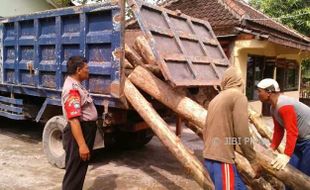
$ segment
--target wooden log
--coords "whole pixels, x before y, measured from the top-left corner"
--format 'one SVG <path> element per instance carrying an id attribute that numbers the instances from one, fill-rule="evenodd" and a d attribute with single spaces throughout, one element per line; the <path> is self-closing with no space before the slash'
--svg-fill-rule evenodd
<path id="1" fill-rule="evenodd" d="M 131 48 L 127 45 L 125 43 L 125 56 L 127 60 L 128 60 L 130 64 L 134 66 L 134 67 L 141 66 L 145 68 L 151 72 L 158 77 L 162 77 L 162 74 L 160 69 L 158 65 L 152 64 L 154 65 L 148 64 L 144 64 L 144 63 L 141 57 Z"/>
<path id="2" fill-rule="evenodd" d="M 151 105 L 140 93 L 132 83 L 127 79 L 125 82 L 124 93 L 128 100 L 135 109 L 145 121 L 152 129 L 157 136 L 168 149 L 178 160 L 194 178 L 200 186 L 206 189 L 214 189 L 214 186 L 208 174 L 205 170 L 203 166 L 195 156 L 191 153 L 187 149 L 176 135 L 172 133 L 168 127 L 167 123 L 161 118 Z"/>
<path id="3" fill-rule="evenodd" d="M 160 68 L 156 65 L 143 65 L 143 67 L 151 72 L 158 77 L 162 77 L 162 74 Z"/>
<path id="4" fill-rule="evenodd" d="M 184 121 L 186 126 L 190 129 L 199 137 L 203 140 L 203 136 L 202 129 L 201 129 L 193 124 L 193 123 L 188 121 Z"/>
<path id="5" fill-rule="evenodd" d="M 283 189 L 284 186 L 283 183 L 288 186 L 294 189 L 307 188 L 305 189 L 309 188 L 310 182 L 310 177 L 309 177 L 305 175 L 301 172 L 289 165 L 286 166 L 286 170 L 287 171 L 283 170 L 278 171 L 273 169 L 271 165 L 271 161 L 275 158 L 272 151 L 265 145 L 257 134 L 253 134 L 255 129 L 254 127 L 250 126 L 250 130 L 252 134 L 253 142 L 255 147 L 257 158 L 258 161 L 265 171 L 267 171 L 267 175 L 263 175 L 266 180 L 271 184 L 272 184 L 275 189 Z M 296 177 L 295 182 L 288 182 L 289 178 L 292 177 Z M 308 179 L 308 183 L 303 183 L 307 181 Z"/>
<path id="6" fill-rule="evenodd" d="M 271 143 L 272 139 L 273 133 L 270 128 L 265 125 L 260 115 L 251 108 L 249 106 L 248 110 L 249 118 L 250 122 L 254 125 L 257 130 L 262 137 L 268 139 Z M 282 142 L 278 148 L 278 151 L 281 153 L 283 153 L 285 148 L 284 144 Z"/>
<path id="7" fill-rule="evenodd" d="M 265 148 L 268 148 L 268 146 L 265 142 L 264 140 L 256 129 L 254 125 L 251 123 L 249 123 L 249 129 L 251 134 L 252 140 L 256 141 L 254 142 L 261 145 Z M 284 189 L 284 184 L 279 180 L 273 176 L 267 173 L 264 173 L 262 176 L 265 180 L 269 182 L 271 186 L 275 189 Z"/>
<path id="8" fill-rule="evenodd" d="M 125 57 L 124 61 L 124 65 L 122 66 L 126 69 L 133 69 L 134 68 L 132 64 L 131 66 L 131 64 Z"/>
<path id="9" fill-rule="evenodd" d="M 144 64 L 141 57 L 133 50 L 126 44 L 125 45 L 125 58 L 135 67 L 139 65 L 144 65 Z"/>
<path id="10" fill-rule="evenodd" d="M 179 94 L 172 89 L 168 84 L 162 81 L 155 76 L 153 74 L 142 67 L 138 66 L 134 70 L 129 76 L 130 81 L 150 95 L 180 115 L 184 118 L 193 123 L 200 126 L 206 126 L 206 121 L 207 111 L 203 107 L 192 100 L 191 99 Z"/>
<path id="11" fill-rule="evenodd" d="M 280 180 L 279 180 L 267 172 L 263 172 L 265 173 L 262 173 L 262 179 L 263 177 L 265 181 L 269 182 L 269 183 L 274 189 L 279 190 L 284 190 L 285 188 L 284 182 L 283 184 Z"/>
<path id="12" fill-rule="evenodd" d="M 252 188 L 256 190 L 272 190 L 274 189 L 268 181 L 266 181 L 263 177 L 257 178 L 259 179 L 254 179 L 255 177 L 255 173 L 252 168 L 250 164 L 247 159 L 237 152 L 235 152 L 235 158 L 236 166 L 241 176 L 246 184 Z"/>
<path id="13" fill-rule="evenodd" d="M 257 157 L 260 164 L 264 169 L 266 171 L 281 181 L 286 185 L 293 189 L 310 189 L 310 177 L 304 174 L 290 165 L 288 165 L 282 170 L 274 170 L 270 164 L 272 160 L 273 160 L 275 156 L 273 154 L 271 150 L 263 148 L 260 144 L 255 144 L 255 149 L 257 153 Z"/>
<path id="14" fill-rule="evenodd" d="M 144 62 L 144 63 L 149 64 L 156 64 L 156 59 L 148 42 L 145 38 L 144 36 L 140 36 L 136 38 L 135 42 L 133 47 L 136 51 L 142 58 Z"/>

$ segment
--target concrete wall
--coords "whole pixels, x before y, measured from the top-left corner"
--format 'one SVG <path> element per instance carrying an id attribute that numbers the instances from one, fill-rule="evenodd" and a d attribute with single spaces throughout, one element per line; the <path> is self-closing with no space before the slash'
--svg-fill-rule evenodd
<path id="1" fill-rule="evenodd" d="M 240 69 L 243 78 L 246 83 L 247 75 L 247 63 L 248 55 L 256 55 L 273 57 L 280 58 L 284 58 L 292 60 L 296 60 L 300 65 L 302 58 L 299 50 L 278 45 L 270 42 L 266 40 L 259 40 L 254 39 L 250 40 L 241 40 L 235 41 L 230 59 L 235 66 Z M 260 113 L 262 109 L 262 105 L 260 101 L 250 101 L 249 103 L 254 109 Z M 297 99 L 299 98 L 299 88 L 298 91 L 294 91 L 286 92 L 283 94 L 293 97 Z M 300 79 L 299 82 L 298 88 L 300 85 Z M 300 77 L 300 72 L 299 75 Z"/>
<path id="2" fill-rule="evenodd" d="M 21 15 L 29 13 L 33 13 L 35 12 L 47 10 L 55 8 L 49 4 L 44 0 L 0 0 L 0 16 L 3 17 L 8 17 L 12 16 Z"/>

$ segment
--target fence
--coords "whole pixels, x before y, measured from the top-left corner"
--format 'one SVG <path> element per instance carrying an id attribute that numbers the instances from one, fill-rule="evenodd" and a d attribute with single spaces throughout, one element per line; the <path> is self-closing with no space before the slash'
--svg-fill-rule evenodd
<path id="1" fill-rule="evenodd" d="M 300 91 L 300 101 L 309 106 L 310 106 L 310 83 L 308 82 L 307 84 L 303 85 Z"/>

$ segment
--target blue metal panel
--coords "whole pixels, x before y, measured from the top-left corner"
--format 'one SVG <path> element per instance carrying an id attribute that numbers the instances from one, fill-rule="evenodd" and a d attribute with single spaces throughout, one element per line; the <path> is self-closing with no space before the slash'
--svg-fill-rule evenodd
<path id="1" fill-rule="evenodd" d="M 101 104 L 101 100 L 109 98 L 116 102 L 119 100 L 113 99 L 110 94 L 110 86 L 112 81 L 119 80 L 119 70 L 120 64 L 119 59 L 114 59 L 112 54 L 116 49 L 120 49 L 120 43 L 123 35 L 120 31 L 120 23 L 115 24 L 115 17 L 120 15 L 121 8 L 119 4 L 115 3 L 103 3 L 98 4 L 47 11 L 39 13 L 8 18 L 3 21 L 4 25 L 3 56 L 3 68 L 4 84 L 0 86 L 0 90 L 8 92 L 19 93 L 26 95 L 37 96 L 49 98 L 60 98 L 61 90 L 66 74 L 66 63 L 69 57 L 75 55 L 83 55 L 89 60 L 90 76 L 90 80 L 85 82 L 86 86 L 95 97 L 97 104 Z M 111 105 L 121 106 L 119 102 Z"/>
<path id="2" fill-rule="evenodd" d="M 34 68 L 35 86 L 38 87 L 39 87 L 39 73 L 40 75 L 39 66 L 39 47 L 38 43 L 39 31 L 39 19 L 35 18 L 37 19 L 34 19 L 34 30 L 35 34 L 34 49 Z"/>
<path id="3" fill-rule="evenodd" d="M 36 117 L 35 121 L 38 122 L 39 122 L 47 106 L 48 105 L 52 105 L 61 106 L 61 101 L 59 100 L 51 99 L 47 98 L 44 102 L 39 111 Z"/>
<path id="4" fill-rule="evenodd" d="M 111 49 L 113 49 L 115 50 L 119 48 L 119 44 L 121 44 L 121 38 L 117 37 L 121 35 L 121 23 L 119 22 L 114 22 L 112 33 L 112 37 L 111 35 L 112 40 Z M 112 80 L 120 80 L 120 58 L 114 57 L 116 56 L 111 55 L 112 63 L 112 71 L 113 75 L 111 76 L 112 78 Z M 121 16 L 118 14 L 120 14 L 119 11 L 115 10 L 112 10 L 112 13 L 113 17 Z"/>
<path id="5" fill-rule="evenodd" d="M 120 7 L 119 2 L 115 1 L 111 2 L 104 3 L 100 3 L 89 5 L 76 7 L 72 7 L 61 9 L 56 9 L 40 12 L 35 13 L 26 15 L 17 16 L 8 18 L 3 21 L 5 22 L 11 22 L 29 20 L 37 18 L 52 17 L 67 15 L 73 15 L 82 13 L 87 12 L 97 12 L 102 11 L 115 9 L 119 9 Z"/>
<path id="6" fill-rule="evenodd" d="M 87 35 L 86 39 L 86 43 L 91 44 L 107 44 L 111 43 L 111 36 L 112 36 L 111 32 L 103 32 L 99 35 L 94 35 L 94 33 L 92 33 L 88 35 Z"/>
<path id="7" fill-rule="evenodd" d="M 3 26 L 4 25 L 0 24 L 0 83 L 4 82 L 3 81 L 3 67 L 4 63 L 3 58 L 4 54 L 3 49 Z"/>
<path id="8" fill-rule="evenodd" d="M 86 13 L 82 13 L 84 14 L 80 14 L 80 33 L 84 35 L 80 38 L 80 51 L 83 56 L 87 58 L 88 58 L 88 53 L 86 47 L 87 49 L 86 42 L 86 35 L 87 31 L 86 33 L 87 27 L 87 18 Z M 88 90 L 89 88 L 89 81 L 85 81 L 87 82 L 84 82 L 84 84 Z"/>
<path id="9" fill-rule="evenodd" d="M 0 96 L 0 102 L 4 102 L 12 104 L 21 105 L 23 104 L 23 101 L 21 99 L 17 99 L 11 98 Z"/>
<path id="10" fill-rule="evenodd" d="M 4 24 L 4 35 L 3 33 L 4 38 L 4 42 L 11 41 L 15 41 L 16 39 L 16 32 L 14 26 L 14 22 L 10 22 L 12 23 L 8 23 Z"/>
<path id="11" fill-rule="evenodd" d="M 14 70 L 14 80 L 15 78 L 14 82 L 15 84 L 19 84 L 19 70 L 18 65 L 20 58 L 19 45 L 19 41 L 17 40 L 15 42 L 15 53 Z M 16 32 L 15 34 L 15 38 L 16 40 L 18 35 L 19 37 L 20 33 L 20 27 L 18 22 L 16 22 L 15 21 L 14 26 Z"/>
<path id="12" fill-rule="evenodd" d="M 14 70 L 14 63 L 6 62 L 4 62 L 4 66 L 3 64 L 4 68 L 12 70 Z"/>
<path id="13" fill-rule="evenodd" d="M 19 37 L 21 39 L 31 39 L 33 40 L 35 36 L 34 25 L 34 21 L 32 20 L 27 20 L 25 21 L 21 21 L 20 24 L 20 29 L 21 29 Z"/>
<path id="14" fill-rule="evenodd" d="M 17 99 L 0 96 L 0 116 L 8 117 L 8 118 L 20 120 L 25 119 L 23 114 L 23 110 L 22 108 L 23 102 L 21 99 Z"/>
<path id="15" fill-rule="evenodd" d="M 0 103 L 0 110 L 4 110 L 12 112 L 16 112 L 21 114 L 22 112 L 22 108 L 20 107 L 16 107 L 11 105 L 7 105 Z"/>
<path id="16" fill-rule="evenodd" d="M 0 116 L 1 116 L 14 120 L 25 120 L 25 119 L 24 115 L 20 115 L 9 113 L 4 111 L 0 111 Z"/>
<path id="17" fill-rule="evenodd" d="M 56 87 L 57 89 L 61 89 L 62 86 L 60 82 L 60 78 L 62 77 L 61 72 L 61 45 L 60 43 L 56 43 L 56 69 L 53 71 L 56 71 L 55 76 L 56 74 Z M 61 17 L 59 16 L 57 17 L 56 18 L 56 31 L 57 41 L 60 42 L 61 40 L 61 34 L 62 24 Z"/>
<path id="18" fill-rule="evenodd" d="M 39 122 L 47 106 L 49 101 L 48 100 L 50 99 L 47 98 L 44 102 L 39 111 L 36 117 L 35 121 L 38 122 Z"/>
<path id="19" fill-rule="evenodd" d="M 3 44 L 5 46 L 14 46 L 15 44 L 15 40 L 5 40 Z"/>

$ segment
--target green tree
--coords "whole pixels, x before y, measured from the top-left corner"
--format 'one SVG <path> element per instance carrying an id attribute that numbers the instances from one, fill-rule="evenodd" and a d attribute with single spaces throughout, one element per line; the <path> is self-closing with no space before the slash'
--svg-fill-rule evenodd
<path id="1" fill-rule="evenodd" d="M 310 36 L 310 1 L 308 0 L 250 0 L 249 3 L 255 8 L 259 10 L 273 18 L 275 18 L 282 23 L 290 27 L 307 36 Z"/>

